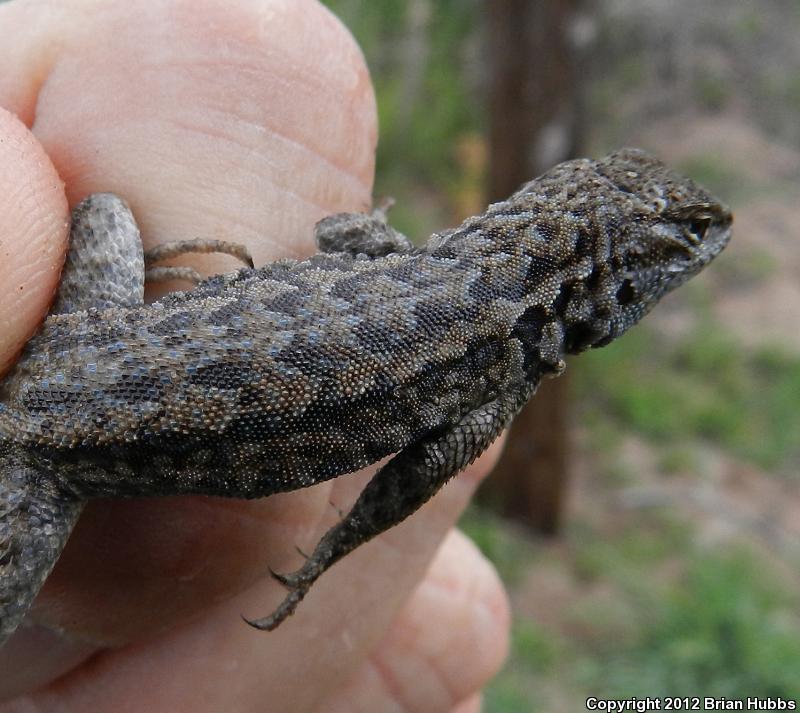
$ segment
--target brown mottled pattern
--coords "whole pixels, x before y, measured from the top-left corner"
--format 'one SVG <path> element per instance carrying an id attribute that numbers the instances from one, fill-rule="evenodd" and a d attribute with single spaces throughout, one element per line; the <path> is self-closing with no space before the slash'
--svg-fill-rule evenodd
<path id="1" fill-rule="evenodd" d="M 91 197 L 75 211 L 71 252 L 56 306 L 0 388 L 0 640 L 13 629 L 57 557 L 84 499 L 98 495 L 201 493 L 238 497 L 258 497 L 304 487 L 397 454 L 373 479 L 350 514 L 326 535 L 301 570 L 282 579 L 291 592 L 277 613 L 254 624 L 271 629 L 291 612 L 315 578 L 348 551 L 412 513 L 449 478 L 484 450 L 530 396 L 543 376 L 561 373 L 564 355 L 608 343 L 638 321 L 664 294 L 700 270 L 724 247 L 730 236 L 731 213 L 708 193 L 640 151 L 622 150 L 600 161 L 579 160 L 565 163 L 419 249 L 383 223 L 381 216 L 338 215 L 321 222 L 316 233 L 323 252 L 305 261 L 284 261 L 213 278 L 152 305 L 142 305 L 143 266 L 138 233 L 126 205 L 109 193 Z M 45 525 L 53 535 L 37 541 Z M 46 516 L 23 516 L 38 508 Z"/>

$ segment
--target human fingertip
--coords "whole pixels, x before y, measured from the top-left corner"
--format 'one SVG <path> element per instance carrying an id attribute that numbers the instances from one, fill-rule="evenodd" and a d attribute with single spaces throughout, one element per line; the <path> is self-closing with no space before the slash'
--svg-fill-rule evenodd
<path id="1" fill-rule="evenodd" d="M 2 294 L 0 301 L 0 374 L 7 369 L 46 313 L 57 284 L 67 240 L 69 224 L 68 206 L 63 183 L 44 149 L 27 127 L 13 114 L 0 108 L 0 287 Z"/>

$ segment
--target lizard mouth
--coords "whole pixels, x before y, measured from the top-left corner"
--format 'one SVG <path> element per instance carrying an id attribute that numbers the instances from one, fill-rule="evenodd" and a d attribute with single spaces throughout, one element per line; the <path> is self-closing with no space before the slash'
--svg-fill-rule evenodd
<path id="1" fill-rule="evenodd" d="M 719 206 L 719 212 L 716 223 L 711 226 L 707 239 L 703 244 L 705 251 L 711 255 L 710 259 L 716 256 L 728 243 L 731 237 L 732 232 L 733 214 L 726 206 Z"/>

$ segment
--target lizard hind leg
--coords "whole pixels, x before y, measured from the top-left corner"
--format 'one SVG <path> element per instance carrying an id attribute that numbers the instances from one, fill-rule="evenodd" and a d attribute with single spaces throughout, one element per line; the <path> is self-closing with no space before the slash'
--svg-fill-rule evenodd
<path id="1" fill-rule="evenodd" d="M 247 247 L 241 244 L 213 239 L 199 239 L 193 239 L 167 242 L 156 246 L 144 252 L 144 261 L 146 269 L 145 276 L 146 282 L 159 282 L 176 279 L 183 280 L 197 284 L 203 280 L 202 276 L 193 268 L 186 266 L 171 266 L 153 267 L 154 263 L 192 253 L 206 254 L 211 253 L 219 253 L 231 255 L 250 268 L 254 267 L 253 259 Z"/>
<path id="2" fill-rule="evenodd" d="M 17 627 L 58 558 L 80 513 L 83 503 L 69 496 L 57 487 L 55 479 L 42 470 L 41 465 L 33 463 L 24 451 L 12 445 L 0 446 L 0 646 Z"/>
<path id="3" fill-rule="evenodd" d="M 289 590 L 284 600 L 270 616 L 257 620 L 244 619 L 257 629 L 273 630 L 294 611 L 319 576 L 340 559 L 360 545 L 399 523 L 418 509 L 438 491 L 444 483 L 470 463 L 492 443 L 517 411 L 520 405 L 515 397 L 501 398 L 470 413 L 455 425 L 424 438 L 404 449 L 375 474 L 345 518 L 327 532 L 300 569 L 288 574 L 271 574 Z"/>

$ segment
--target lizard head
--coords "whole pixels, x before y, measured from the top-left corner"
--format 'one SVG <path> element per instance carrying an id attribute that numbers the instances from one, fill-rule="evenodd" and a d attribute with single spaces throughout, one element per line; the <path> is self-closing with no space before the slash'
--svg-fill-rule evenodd
<path id="1" fill-rule="evenodd" d="M 565 314 L 565 339 L 567 351 L 574 352 L 607 344 L 637 322 L 666 294 L 697 273 L 726 247 L 731 235 L 732 215 L 728 208 L 691 180 L 672 171 L 657 159 L 640 150 L 622 149 L 595 163 L 597 177 L 612 184 L 611 199 L 602 201 L 594 209 L 598 223 L 606 226 L 604 238 L 597 238 L 593 248 L 595 269 L 583 282 L 584 293 L 592 304 L 591 317 L 584 312 L 580 319 L 572 320 Z"/>

